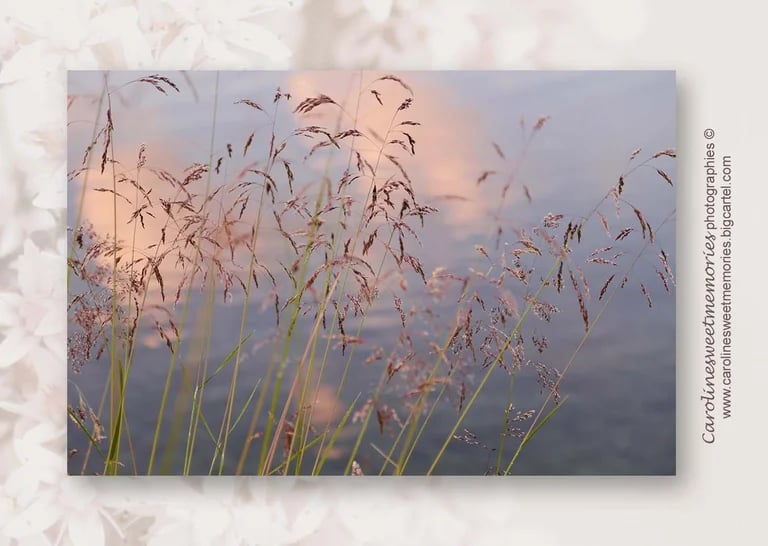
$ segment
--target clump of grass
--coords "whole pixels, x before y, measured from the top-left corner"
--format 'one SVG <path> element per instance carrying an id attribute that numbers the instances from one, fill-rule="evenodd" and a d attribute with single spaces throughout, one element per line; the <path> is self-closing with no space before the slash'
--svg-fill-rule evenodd
<path id="1" fill-rule="evenodd" d="M 176 173 L 154 162 L 152 148 L 139 143 L 130 165 L 114 153 L 124 113 L 113 109 L 113 100 L 125 87 L 149 85 L 168 100 L 185 91 L 170 78 L 154 73 L 113 89 L 104 78 L 105 113 L 100 112 L 81 164 L 71 168 L 69 181 L 83 184 L 79 209 L 86 191 L 112 196 L 112 233 L 99 233 L 78 215 L 70 229 L 70 311 L 69 357 L 74 380 L 96 362 L 107 358 L 110 370 L 100 402 L 91 405 L 81 392 L 67 411 L 89 447 L 83 454 L 82 472 L 95 452 L 101 460 L 100 474 L 193 473 L 204 457 L 209 474 L 286 474 L 321 473 L 344 437 L 345 474 L 406 473 L 417 448 L 432 452 L 427 473 L 434 473 L 450 443 L 465 443 L 481 448 L 486 459 L 483 473 L 509 473 L 520 452 L 562 405 L 561 381 L 618 288 L 633 288 L 632 272 L 655 244 L 655 225 L 627 198 L 634 172 L 653 168 L 665 185 L 673 183 L 657 160 L 676 157 L 671 148 L 640 159 L 635 151 L 615 184 L 586 215 L 549 213 L 536 225 L 520 226 L 506 215 L 508 197 L 517 191 L 528 203 L 536 196 L 517 179 L 529 149 L 550 118 L 541 116 L 525 134 L 524 145 L 513 162 L 497 143 L 492 145 L 500 165 L 480 172 L 473 183 L 498 196 L 487 241 L 475 244 L 476 266 L 468 271 L 424 270 L 420 232 L 438 209 L 421 200 L 408 168 L 417 154 L 420 122 L 410 115 L 415 92 L 403 79 L 391 74 L 365 81 L 360 73 L 357 91 L 347 100 L 322 94 L 300 98 L 278 88 L 271 97 L 244 97 L 229 105 L 218 104 L 218 79 L 212 113 L 208 157 Z M 140 334 L 150 329 L 169 353 L 150 450 L 137 454 L 130 432 L 127 399 Z M 561 369 L 543 360 L 550 340 L 529 322 L 555 320 L 565 294 L 571 294 L 585 335 Z M 462 425 L 492 376 L 508 380 L 508 398 L 498 411 L 499 434 L 483 440 Z M 363 366 L 380 368 L 379 380 L 365 393 L 321 420 L 319 399 L 329 375 L 340 373 L 332 398 L 339 401 L 359 359 Z M 362 338 L 365 322 L 375 305 L 386 305 L 402 328 L 389 346 L 373 346 Z M 218 314 L 239 309 L 239 325 L 228 355 L 215 360 L 211 339 Z M 543 400 L 540 408 L 514 408 L 514 379 L 527 371 L 535 374 Z M 267 310 L 274 315 L 274 330 L 260 341 L 271 355 L 258 361 L 252 357 L 253 331 L 247 331 L 248 317 Z M 242 141 L 221 143 L 217 137 L 217 117 L 223 108 L 237 108 L 243 117 Z M 433 414 L 444 406 L 454 407 L 455 419 L 441 446 L 423 446 L 425 430 L 437 426 Z M 359 115 L 364 102 L 388 112 L 386 127 L 370 128 Z M 659 248 L 655 271 L 667 293 L 675 283 L 666 252 Z M 586 233 L 603 229 L 611 244 L 586 251 L 580 248 Z M 128 207 L 129 240 L 119 240 L 118 209 Z M 452 320 L 446 322 L 436 316 L 434 305 L 452 307 Z M 260 380 L 244 389 L 241 376 L 245 367 Z M 88 179 L 107 173 L 111 184 L 93 188 Z M 211 400 L 210 385 L 224 386 L 225 400 Z M 652 307 L 650 288 L 639 282 L 638 294 Z M 640 236 L 644 244 L 639 254 L 623 249 Z M 242 446 L 232 443 L 243 432 Z"/>

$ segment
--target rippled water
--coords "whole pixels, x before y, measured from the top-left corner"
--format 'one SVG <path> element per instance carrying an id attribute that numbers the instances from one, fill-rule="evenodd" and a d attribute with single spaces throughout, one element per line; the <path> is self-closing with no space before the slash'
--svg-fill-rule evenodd
<path id="1" fill-rule="evenodd" d="M 412 247 L 427 275 L 439 266 L 463 275 L 490 267 L 475 245 L 494 251 L 495 224 L 490 215 L 497 209 L 503 177 L 476 184 L 481 172 L 514 167 L 532 127 L 541 116 L 550 116 L 532 141 L 501 213 L 509 224 L 500 243 L 514 244 L 513 226 L 531 226 L 547 214 L 586 215 L 625 170 L 632 150 L 643 148 L 636 162 L 655 152 L 675 146 L 675 78 L 670 72 L 437 73 L 399 73 L 415 93 L 409 115 L 423 124 L 414 130 L 417 154 L 407 168 L 419 200 L 441 209 L 417 229 L 421 245 Z M 657 248 L 643 252 L 625 289 L 619 291 L 599 317 L 597 295 L 610 267 L 584 266 L 591 288 L 592 332 L 575 357 L 559 389 L 569 400 L 523 451 L 512 472 L 520 474 L 673 474 L 675 470 L 675 288 L 667 295 L 658 276 Z M 130 85 L 113 105 L 117 153 L 124 166 L 133 163 L 140 143 L 147 144 L 148 163 L 173 171 L 208 157 L 214 76 L 210 73 L 170 74 L 182 90 L 177 97 Z M 231 104 L 246 97 L 268 105 L 276 87 L 294 93 L 294 101 L 323 92 L 338 98 L 357 86 L 358 73 L 222 73 L 220 83 L 216 146 L 223 155 L 225 143 L 234 142 L 235 158 L 220 176 L 224 182 L 243 166 L 236 161 L 250 132 L 255 132 L 254 149 L 268 145 L 266 120 Z M 365 323 L 340 400 L 334 398 L 345 360 L 335 351 L 329 359 L 322 392 L 333 420 L 357 398 L 359 408 L 380 376 L 382 363 L 363 364 L 373 346 L 391 347 L 401 333 L 400 318 L 391 301 L 396 277 L 389 278 Z M 508 395 L 508 375 L 497 369 L 458 431 L 471 433 L 479 445 L 454 440 L 435 472 L 446 474 L 481 474 L 496 461 L 496 448 Z M 143 331 L 127 385 L 126 412 L 140 472 L 145 468 L 170 353 L 149 327 Z M 655 244 L 665 250 L 674 269 L 675 224 L 673 215 L 660 225 L 675 209 L 675 193 L 653 169 L 644 168 L 627 178 L 627 198 L 655 228 Z M 527 355 L 562 371 L 583 337 L 584 327 L 573 290 L 549 297 L 561 310 L 550 324 L 530 316 L 523 332 L 549 337 L 549 348 L 539 356 L 529 347 Z M 245 331 L 251 333 L 239 375 L 236 407 L 243 403 L 263 374 L 273 347 L 259 344 L 275 331 L 274 309 L 257 298 L 249 308 Z M 70 169 L 78 165 L 89 139 L 95 104 L 85 94 L 98 93 L 99 74 L 71 73 L 69 93 L 79 96 L 70 111 Z M 236 289 L 232 303 L 217 297 L 211 338 L 210 365 L 215 368 L 237 343 L 242 308 Z M 457 397 L 452 395 L 438 409 L 414 453 L 407 473 L 423 474 L 457 418 Z M 70 404 L 77 404 L 76 386 L 97 406 L 107 377 L 108 359 L 87 364 L 80 375 L 70 371 Z M 430 306 L 438 329 L 450 327 L 456 313 L 455 298 L 437 302 L 419 289 L 419 277 L 409 274 L 406 306 Z M 515 379 L 512 402 L 516 410 L 539 409 L 542 398 L 534 369 L 528 366 Z M 386 452 L 393 437 L 373 424 L 357 458 L 367 472 L 377 472 L 384 460 L 373 446 Z M 227 370 L 206 387 L 204 409 L 215 431 L 230 384 Z M 90 193 L 83 214 L 100 230 L 111 231 L 112 197 Z M 592 249 L 613 244 L 595 221 L 571 259 L 583 261 Z M 630 207 L 615 222 L 636 227 L 623 248 L 629 257 L 639 253 L 645 243 Z M 290 250 L 274 231 L 267 231 L 258 249 L 266 259 L 289 256 Z M 340 437 L 337 456 L 324 467 L 327 473 L 341 472 L 354 439 L 354 426 Z M 390 120 L 394 98 L 378 111 L 375 103 L 361 109 L 361 117 L 375 127 Z M 82 452 L 70 459 L 69 472 L 80 473 L 85 441 L 70 421 L 69 446 Z M 208 473 L 213 444 L 205 439 L 198 444 L 192 473 Z M 323 167 L 295 156 L 296 180 L 320 180 Z M 226 461 L 225 473 L 232 472 L 247 429 L 248 416 L 230 438 L 232 459 Z M 408 413 L 398 404 L 407 388 L 394 381 L 387 401 L 404 417 Z M 169 416 L 162 437 L 177 428 L 179 453 L 183 453 L 187 416 L 175 428 Z M 70 222 L 74 221 L 80 187 L 70 185 Z M 466 369 L 467 385 L 477 385 L 485 369 Z M 307 339 L 311 317 L 304 317 L 297 328 L 300 339 Z M 536 281 L 550 266 L 546 255 L 536 262 Z M 387 82 L 382 96 L 404 96 L 393 82 Z M 254 471 L 260 447 L 257 441 L 245 472 Z M 674 161 L 662 158 L 659 164 L 675 180 Z M 138 246 L 157 240 L 157 232 L 139 235 Z M 289 371 L 302 356 L 298 345 L 291 350 Z M 203 340 L 207 325 L 196 327 L 192 317 L 190 330 Z M 285 134 L 299 122 L 285 111 Z M 163 471 L 180 472 L 178 456 Z M 112 181 L 94 173 L 95 187 Z M 652 298 L 652 309 L 638 286 L 642 283 Z M 340 165 L 330 164 L 329 177 L 339 176 Z M 172 392 L 178 392 L 182 375 L 176 372 Z M 131 77 L 112 74 L 112 86 Z M 178 366 L 192 366 L 184 350 Z M 203 303 L 198 292 L 189 316 Z M 501 161 L 492 144 L 498 145 L 508 159 Z M 527 186 L 532 202 L 527 201 L 520 184 Z M 508 447 L 503 458 L 505 466 L 512 453 Z M 94 458 L 88 471 L 100 471 Z M 381 75 L 365 74 L 366 82 Z M 180 274 L 169 268 L 164 275 Z"/>

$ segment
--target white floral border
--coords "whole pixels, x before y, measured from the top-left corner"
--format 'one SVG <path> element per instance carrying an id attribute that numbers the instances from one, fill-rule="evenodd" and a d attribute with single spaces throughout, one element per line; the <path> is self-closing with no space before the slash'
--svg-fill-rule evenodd
<path id="1" fill-rule="evenodd" d="M 67 69 L 197 69 L 324 68 L 453 69 L 670 67 L 669 63 L 643 66 L 644 54 L 662 62 L 676 57 L 664 51 L 676 38 L 654 34 L 665 15 L 681 26 L 687 10 L 673 11 L 660 1 L 561 0 L 548 2 L 439 0 L 161 0 L 78 0 L 54 1 L 25 0 L 0 7 L 0 328 L 0 546 L 15 544 L 334 544 L 477 544 L 507 542 L 546 544 L 608 544 L 642 511 L 658 529 L 666 528 L 664 543 L 690 542 L 694 536 L 705 540 L 712 535 L 685 528 L 662 504 L 671 495 L 682 495 L 680 481 L 634 482 L 566 479 L 504 482 L 463 479 L 393 480 L 286 479 L 170 478 L 104 480 L 66 477 L 65 404 L 66 329 L 65 304 L 65 114 Z M 622 544 L 642 544 L 658 535 L 644 528 L 623 537 Z M 610 510 L 613 517 L 594 519 L 594 510 Z M 636 496 L 615 501 L 630 486 Z"/>

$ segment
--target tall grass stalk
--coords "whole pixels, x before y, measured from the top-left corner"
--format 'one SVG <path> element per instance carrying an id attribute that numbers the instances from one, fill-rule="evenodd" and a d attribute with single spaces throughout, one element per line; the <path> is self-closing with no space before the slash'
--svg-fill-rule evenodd
<path id="1" fill-rule="evenodd" d="M 153 465 L 157 451 L 158 443 L 165 413 L 165 409 L 170 391 L 171 384 L 185 328 L 187 316 L 191 300 L 192 280 L 190 280 L 186 293 L 182 310 L 178 333 L 169 362 L 157 417 L 147 471 L 148 476 L 152 473 Z M 215 77 L 215 86 L 209 148 L 208 167 L 205 180 L 205 199 L 203 208 L 207 202 L 207 198 L 210 194 L 211 176 L 216 127 L 216 123 L 218 108 L 219 72 L 217 71 Z M 192 269 L 192 276 L 193 280 L 198 261 L 199 254 L 195 253 Z M 202 230 L 198 234 L 197 244 L 200 245 Z"/>
<path id="2" fill-rule="evenodd" d="M 587 328 L 566 362 L 562 371 L 551 390 L 547 394 L 534 418 L 531 422 L 519 445 L 504 471 L 504 475 L 508 475 L 523 449 L 536 433 L 554 414 L 561 407 L 557 404 L 540 422 L 539 419 L 547 406 L 552 400 L 554 394 L 582 348 L 590 337 L 595 327 L 599 323 L 601 318 L 619 289 L 619 285 L 614 285 L 602 306 Z M 624 278 L 630 274 L 650 244 L 650 239 L 643 246 L 625 272 Z M 657 230 L 665 225 L 675 215 L 674 210 L 658 225 Z M 498 459 L 501 460 L 501 452 Z"/>
<path id="3" fill-rule="evenodd" d="M 135 169 L 122 166 L 122 113 L 113 109 L 124 86 L 149 84 L 164 95 L 181 91 L 170 78 L 154 73 L 112 88 L 105 74 L 92 135 L 81 167 L 69 175 L 83 180 L 69 254 L 68 289 L 72 272 L 86 284 L 84 290 L 70 299 L 72 357 L 76 373 L 105 347 L 110 366 L 100 408 L 94 412 L 82 392 L 67 413 L 88 446 L 82 468 L 85 472 L 92 449 L 103 461 L 103 474 L 144 473 L 195 473 L 208 447 L 211 454 L 204 464 L 209 474 L 323 474 L 332 458 L 348 474 L 401 474 L 423 463 L 429 476 L 444 467 L 447 452 L 462 441 L 487 450 L 486 473 L 509 474 L 523 450 L 564 405 L 557 389 L 619 289 L 630 281 L 643 253 L 655 243 L 653 226 L 623 192 L 631 174 L 650 168 L 671 186 L 672 181 L 655 160 L 677 155 L 671 148 L 635 162 L 640 150 L 633 151 L 619 179 L 586 215 L 549 213 L 538 223 L 505 217 L 514 191 L 531 203 L 532 193 L 521 181 L 530 148 L 549 118 L 543 115 L 527 132 L 522 121 L 522 150 L 513 161 L 494 143 L 500 166 L 483 171 L 474 182 L 475 193 L 491 200 L 486 213 L 491 231 L 475 245 L 476 259 L 467 271 L 424 270 L 419 227 L 439 210 L 416 199 L 421 187 L 410 176 L 420 123 L 409 109 L 416 96 L 406 81 L 392 74 L 369 79 L 361 70 L 343 103 L 321 93 L 298 100 L 278 87 L 270 109 L 254 99 L 239 99 L 234 104 L 256 110 L 257 121 L 244 124 L 251 136 L 222 146 L 220 73 L 216 72 L 206 158 L 177 176 L 147 160 L 153 148 L 140 145 Z M 159 390 L 150 448 L 141 453 L 126 414 L 126 401 L 137 370 L 138 335 L 154 319 L 156 334 L 170 352 Z M 544 297 L 562 301 L 561 291 L 574 294 L 586 330 L 561 369 L 524 356 L 531 344 L 542 354 L 549 343 L 530 326 L 531 312 L 547 323 L 559 309 Z M 505 379 L 504 408 L 487 418 L 501 428 L 489 441 L 463 428 L 497 374 Z M 238 325 L 224 357 L 215 359 L 219 294 L 228 306 L 238 283 L 242 288 Z M 387 347 L 364 345 L 371 315 L 380 311 L 386 293 L 402 326 Z M 111 235 L 101 235 L 81 222 L 86 191 L 111 192 Z M 643 246 L 613 285 L 617 272 L 605 279 L 598 300 L 606 298 L 592 318 L 588 278 L 630 261 L 621 250 L 611 257 L 609 250 L 641 235 Z M 517 377 L 534 367 L 544 400 L 538 410 L 512 414 L 522 383 Z M 582 233 L 597 225 L 597 216 L 611 243 L 581 257 Z M 101 172 L 108 168 L 109 188 L 89 188 L 93 147 L 103 141 Z M 274 306 L 275 328 L 247 331 L 249 320 L 263 320 L 254 307 L 261 302 L 262 310 Z M 118 200 L 128 203 L 132 214 L 128 242 L 119 241 Z M 347 393 L 365 365 L 380 366 L 365 391 Z M 663 249 L 655 269 L 667 293 L 675 280 Z M 146 215 L 161 231 L 155 243 L 139 248 Z M 379 127 L 370 127 L 363 106 L 369 103 L 380 112 Z M 176 257 L 173 286 L 160 268 Z M 610 223 L 601 211 L 612 198 L 617 219 Z M 442 439 L 437 446 L 424 445 L 436 430 Z M 321 399 L 330 398 L 330 410 L 320 413 Z M 631 225 L 618 213 L 631 208 Z M 163 304 L 153 304 L 149 293 L 159 293 Z M 101 426 L 102 406 L 108 413 L 108 426 Z M 445 304 L 450 321 L 437 320 Z M 282 253 L 270 254 L 274 242 L 283 245 Z M 252 357 L 263 345 L 269 348 L 266 356 Z M 638 287 L 651 308 L 647 286 Z M 362 362 L 361 351 L 368 347 L 371 354 Z"/>

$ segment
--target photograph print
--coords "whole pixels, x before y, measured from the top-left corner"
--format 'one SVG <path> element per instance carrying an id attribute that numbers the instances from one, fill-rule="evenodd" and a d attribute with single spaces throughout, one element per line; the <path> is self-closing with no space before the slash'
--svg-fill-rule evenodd
<path id="1" fill-rule="evenodd" d="M 308 72 L 130 72 L 72 71 L 68 73 L 68 304 L 68 474 L 73 475 L 478 475 L 675 475 L 675 385 L 676 83 L 674 71 Z"/>

